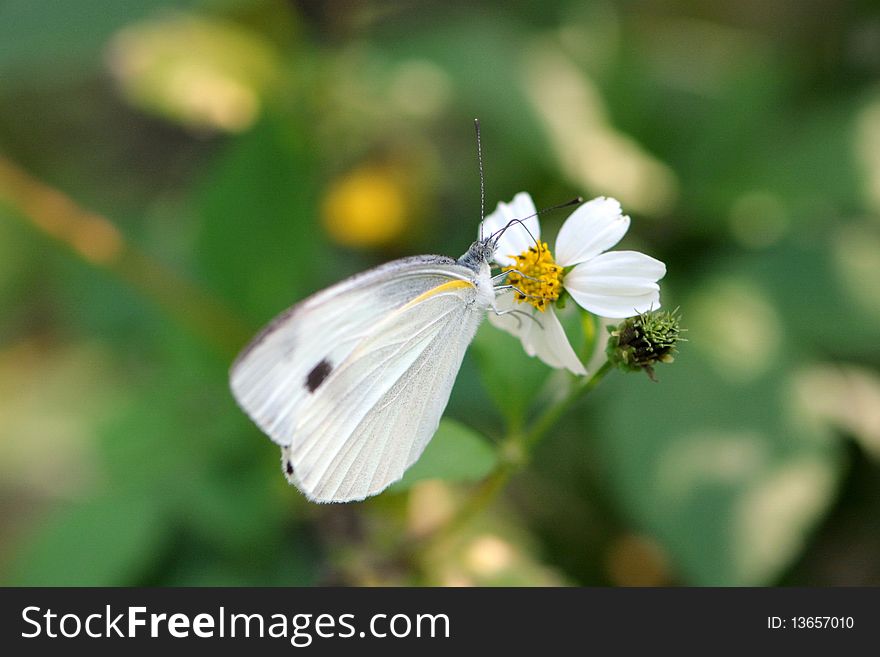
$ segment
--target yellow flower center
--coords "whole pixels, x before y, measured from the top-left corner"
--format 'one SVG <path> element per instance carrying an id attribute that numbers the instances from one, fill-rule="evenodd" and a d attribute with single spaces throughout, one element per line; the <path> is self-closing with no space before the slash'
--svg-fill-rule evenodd
<path id="1" fill-rule="evenodd" d="M 515 264 L 504 268 L 504 272 L 510 272 L 507 278 L 508 284 L 515 286 L 514 295 L 516 300 L 521 303 L 526 302 L 543 312 L 547 306 L 558 298 L 562 288 L 562 279 L 563 268 L 555 263 L 547 243 L 541 243 L 540 246 L 531 247 L 520 255 L 510 255 L 515 260 Z"/>

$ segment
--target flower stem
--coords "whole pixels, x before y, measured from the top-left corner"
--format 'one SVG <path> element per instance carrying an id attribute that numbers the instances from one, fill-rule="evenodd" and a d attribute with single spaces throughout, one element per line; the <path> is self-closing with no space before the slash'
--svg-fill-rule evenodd
<path id="1" fill-rule="evenodd" d="M 476 517 L 488 508 L 513 475 L 525 465 L 532 450 L 563 415 L 587 394 L 592 391 L 612 368 L 611 362 L 606 361 L 590 378 L 576 383 L 565 397 L 542 413 L 525 434 L 512 433 L 503 441 L 499 450 L 501 457 L 498 464 L 477 487 L 475 491 L 446 525 L 431 537 L 431 546 L 438 546 L 457 536 Z"/>
<path id="2" fill-rule="evenodd" d="M 565 397 L 561 401 L 547 409 L 534 423 L 531 429 L 523 439 L 523 445 L 528 452 L 532 449 L 556 423 L 559 419 L 587 394 L 592 391 L 612 368 L 610 361 L 606 361 L 596 372 L 593 376 L 581 382 L 576 383 Z"/>

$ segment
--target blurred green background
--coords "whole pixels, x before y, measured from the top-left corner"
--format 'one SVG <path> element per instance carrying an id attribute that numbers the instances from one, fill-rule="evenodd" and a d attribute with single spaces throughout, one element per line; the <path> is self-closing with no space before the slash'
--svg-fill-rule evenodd
<path id="1" fill-rule="evenodd" d="M 3 584 L 166 585 L 474 584 L 569 585 L 879 585 L 880 579 L 880 12 L 875 3 L 837 0 L 464 2 L 164 0 L 2 1 L 0 9 L 0 575 Z M 615 195 L 634 221 L 621 247 L 641 250 L 667 262 L 663 304 L 681 308 L 689 339 L 674 364 L 658 368 L 659 384 L 615 371 L 542 442 L 527 466 L 487 511 L 444 549 L 424 551 L 419 540 L 448 520 L 495 458 L 493 448 L 507 424 L 534 415 L 552 394 L 559 375 L 525 357 L 515 340 L 485 325 L 464 361 L 442 431 L 410 482 L 359 505 L 310 505 L 280 474 L 277 448 L 237 409 L 227 389 L 227 368 L 239 348 L 272 316 L 312 291 L 387 259 L 418 253 L 462 254 L 477 232 L 479 191 L 472 118 L 482 120 L 488 206 L 528 189 L 540 208 L 580 195 Z M 566 216 L 556 212 L 542 221 L 549 238 Z"/>

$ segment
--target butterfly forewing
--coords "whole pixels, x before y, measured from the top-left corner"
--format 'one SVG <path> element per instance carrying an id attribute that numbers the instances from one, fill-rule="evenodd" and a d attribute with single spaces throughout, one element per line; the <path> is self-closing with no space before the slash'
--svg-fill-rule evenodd
<path id="1" fill-rule="evenodd" d="M 474 272 L 442 256 L 422 256 L 392 262 L 344 281 L 313 296 L 279 316 L 245 348 L 231 369 L 231 388 L 240 406 L 276 442 L 284 447 L 287 477 L 311 498 L 320 501 L 343 501 L 372 495 L 400 477 L 405 469 L 417 458 L 436 429 L 464 352 L 486 308 L 475 308 Z"/>

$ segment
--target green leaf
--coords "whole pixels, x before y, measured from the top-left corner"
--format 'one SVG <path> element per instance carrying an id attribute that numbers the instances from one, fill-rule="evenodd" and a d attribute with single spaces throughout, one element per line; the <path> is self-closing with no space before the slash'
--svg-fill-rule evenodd
<path id="1" fill-rule="evenodd" d="M 204 180 L 199 195 L 200 212 L 204 219 L 197 246 L 200 272 L 204 281 L 215 293 L 258 325 L 326 282 L 338 280 L 340 272 L 332 272 L 318 226 L 317 193 L 315 167 L 301 128 L 268 118 L 248 134 L 231 143 L 229 150 Z"/>
<path id="2" fill-rule="evenodd" d="M 163 496 L 135 495 L 121 496 L 118 490 L 105 496 L 98 497 L 63 511 L 44 525 L 29 545 L 25 545 L 18 553 L 18 562 L 13 565 L 10 584 L 22 586 L 113 586 L 137 584 L 155 558 L 167 535 L 163 528 Z"/>
<path id="3" fill-rule="evenodd" d="M 392 486 L 389 490 L 398 491 L 406 490 L 416 482 L 429 479 L 440 479 L 448 481 L 471 482 L 481 479 L 491 471 L 497 460 L 495 452 L 485 438 L 464 425 L 445 417 L 441 422 L 438 430 L 417 462 L 408 470 L 403 479 Z"/>

